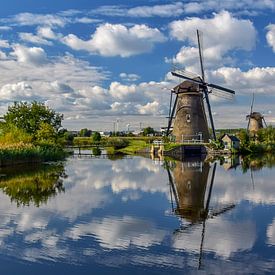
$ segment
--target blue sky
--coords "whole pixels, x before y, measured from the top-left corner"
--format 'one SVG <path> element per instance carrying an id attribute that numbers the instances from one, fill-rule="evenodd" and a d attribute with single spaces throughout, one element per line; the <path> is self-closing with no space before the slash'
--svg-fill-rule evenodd
<path id="1" fill-rule="evenodd" d="M 228 1 L 156 1 L 88 1 L 80 0 L 32 1 L 10 0 L 3 4 L 0 13 L 0 110 L 2 114 L 7 110 L 7 106 L 16 100 L 40 100 L 65 115 L 64 126 L 70 129 L 79 129 L 85 127 L 98 130 L 112 130 L 114 121 L 119 121 L 119 129 L 124 131 L 129 123 L 131 129 L 137 129 L 140 125 L 158 127 L 167 125 L 169 90 L 180 82 L 169 73 L 173 65 L 198 74 L 198 51 L 196 43 L 195 30 L 199 29 L 203 32 L 204 56 L 207 80 L 236 90 L 236 97 L 230 101 L 211 95 L 215 123 L 217 127 L 245 127 L 246 123 L 245 116 L 249 111 L 252 93 L 255 93 L 255 110 L 263 112 L 269 125 L 275 122 L 275 22 L 274 18 L 275 1 L 232 0 Z"/>

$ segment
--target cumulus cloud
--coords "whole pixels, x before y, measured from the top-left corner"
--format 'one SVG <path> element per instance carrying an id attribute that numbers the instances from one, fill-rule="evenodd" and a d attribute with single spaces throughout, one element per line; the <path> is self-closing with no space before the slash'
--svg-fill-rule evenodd
<path id="1" fill-rule="evenodd" d="M 155 43 L 164 42 L 166 39 L 162 33 L 158 29 L 149 27 L 145 25 L 135 25 L 129 28 L 123 25 L 119 24 L 112 24 L 106 23 L 106 24 L 99 26 L 91 37 L 91 39 L 86 41 L 79 38 L 75 34 L 70 34 L 66 36 L 62 39 L 63 43 L 76 50 L 84 50 L 89 52 L 93 54 L 99 54 L 105 56 L 116 56 L 127 57 L 151 51 Z"/>
<path id="2" fill-rule="evenodd" d="M 54 33 L 51 27 L 39 27 L 37 30 L 37 35 L 42 38 L 51 39 L 56 39 L 61 36 L 60 35 L 59 33 L 58 35 Z"/>
<path id="3" fill-rule="evenodd" d="M 13 50 L 12 55 L 15 56 L 19 63 L 25 63 L 32 64 L 38 66 L 45 64 L 47 61 L 47 57 L 46 53 L 42 48 L 38 47 L 32 47 L 30 48 L 20 45 L 21 44 L 17 44 L 13 46 Z"/>
<path id="4" fill-rule="evenodd" d="M 242 93 L 252 94 L 252 92 L 267 94 L 273 95 L 275 90 L 274 88 L 275 82 L 275 67 L 256 67 L 251 69 L 247 71 L 243 71 L 239 68 L 229 67 L 222 67 L 209 73 L 209 76 L 212 81 L 231 87 Z"/>
<path id="5" fill-rule="evenodd" d="M 198 29 L 204 33 L 203 42 L 204 52 L 204 56 L 207 66 L 211 65 L 220 66 L 220 62 L 225 61 L 224 59 L 229 51 L 236 50 L 244 50 L 249 51 L 255 46 L 256 38 L 256 31 L 251 21 L 247 20 L 234 18 L 228 11 L 223 11 L 210 18 L 204 19 L 196 17 L 189 18 L 182 20 L 172 21 L 169 26 L 170 32 L 170 36 L 175 39 L 186 42 L 191 46 L 184 46 L 177 55 L 173 58 L 173 62 L 182 64 L 189 67 L 194 63 L 196 52 L 194 45 L 197 45 L 196 29 Z M 198 50 L 197 55 L 198 57 Z"/>
<path id="6" fill-rule="evenodd" d="M 32 96 L 32 88 L 28 83 L 22 82 L 17 82 L 19 83 L 11 84 L 7 84 L 3 86 L 2 87 L 0 90 L 0 98 L 3 98 L 0 100 L 8 100 L 8 101 L 14 98 L 15 100 L 15 98 L 18 100 L 25 100 L 29 98 L 34 99 Z"/>
<path id="7" fill-rule="evenodd" d="M 155 101 L 151 102 L 149 102 L 145 105 L 143 106 L 139 105 L 138 108 L 140 114 L 157 114 L 157 113 L 159 109 L 159 104 L 160 106 L 159 102 Z"/>

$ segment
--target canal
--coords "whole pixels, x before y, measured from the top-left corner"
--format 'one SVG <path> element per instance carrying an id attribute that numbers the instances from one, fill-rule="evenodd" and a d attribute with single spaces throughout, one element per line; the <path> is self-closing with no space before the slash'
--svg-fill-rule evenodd
<path id="1" fill-rule="evenodd" d="M 172 160 L 160 161 L 142 157 L 111 158 L 98 156 L 94 158 L 74 156 L 62 163 L 45 164 L 41 166 L 0 169 L 0 274 L 181 274 L 202 272 L 207 274 L 266 273 L 275 273 L 275 169 L 273 156 L 267 156 L 263 159 L 250 160 L 228 159 L 211 162 L 192 159 L 181 161 Z"/>

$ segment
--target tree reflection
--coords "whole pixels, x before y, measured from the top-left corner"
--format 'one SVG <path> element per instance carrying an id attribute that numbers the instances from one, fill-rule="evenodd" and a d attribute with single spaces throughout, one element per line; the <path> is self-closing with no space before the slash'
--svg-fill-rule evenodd
<path id="1" fill-rule="evenodd" d="M 55 196 L 60 193 L 65 191 L 63 184 L 63 179 L 66 175 L 62 163 L 57 165 L 53 165 L 31 166 L 26 167 L 22 166 L 11 169 L 1 169 L 0 172 L 2 176 L 0 179 L 0 188 L 4 193 L 10 197 L 11 201 L 16 203 L 18 207 L 21 206 L 29 206 L 32 204 L 38 207 L 43 204 L 46 204 L 49 198 Z"/>
<path id="2" fill-rule="evenodd" d="M 264 167 L 273 168 L 271 167 L 275 166 L 275 155 L 271 154 L 262 154 L 264 155 L 260 155 L 254 156 L 256 155 L 250 155 L 243 157 L 242 162 L 242 167 L 243 173 L 245 173 L 250 169 L 254 171 L 259 170 L 260 170 Z"/>

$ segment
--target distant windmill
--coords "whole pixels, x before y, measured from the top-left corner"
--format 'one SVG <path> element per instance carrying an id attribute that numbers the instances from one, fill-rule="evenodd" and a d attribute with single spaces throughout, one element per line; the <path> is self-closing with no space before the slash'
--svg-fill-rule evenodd
<path id="1" fill-rule="evenodd" d="M 174 119 L 173 134 L 178 142 L 182 141 L 184 136 L 194 137 L 196 136 L 201 140 L 208 142 L 210 137 L 203 99 L 205 99 L 208 111 L 210 123 L 212 131 L 213 139 L 216 140 L 215 128 L 209 98 L 209 93 L 214 93 L 219 96 L 231 96 L 235 94 L 235 91 L 223 87 L 218 85 L 206 83 L 203 62 L 203 54 L 202 47 L 201 34 L 197 29 L 197 36 L 199 52 L 199 57 L 201 72 L 201 76 L 195 75 L 182 70 L 176 69 L 172 71 L 172 75 L 186 80 L 171 90 L 167 134 L 168 136 Z M 172 105 L 174 93 L 176 96 L 174 102 Z"/>
<path id="2" fill-rule="evenodd" d="M 254 101 L 255 99 L 254 92 L 253 95 L 251 104 L 250 113 L 250 114 L 246 116 L 246 119 L 248 119 L 247 132 L 253 135 L 255 135 L 260 129 L 264 128 L 264 124 L 266 128 L 267 126 L 267 125 L 263 115 L 259 112 L 253 112 Z"/>

